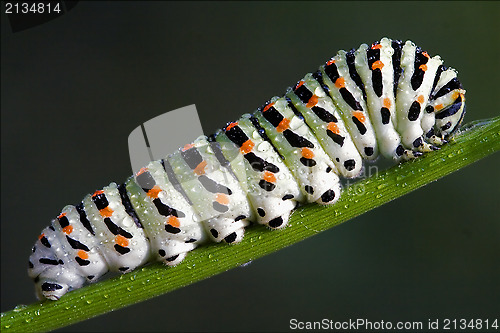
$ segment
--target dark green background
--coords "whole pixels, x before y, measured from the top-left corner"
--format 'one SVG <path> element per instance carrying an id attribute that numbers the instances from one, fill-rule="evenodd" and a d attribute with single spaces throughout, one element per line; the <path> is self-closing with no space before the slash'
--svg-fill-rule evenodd
<path id="1" fill-rule="evenodd" d="M 1 88 L 1 269 L 1 311 L 35 301 L 32 283 L 26 275 L 27 259 L 40 230 L 67 204 L 79 202 L 84 195 L 113 181 L 122 181 L 131 173 L 127 145 L 128 133 L 141 123 L 167 111 L 195 102 L 206 134 L 245 113 L 250 112 L 272 96 L 277 95 L 337 52 L 387 37 L 412 40 L 433 55 L 440 54 L 447 64 L 459 70 L 459 77 L 467 91 L 468 121 L 498 116 L 499 31 L 500 7 L 499 2 L 470 2 L 374 2 L 140 3 L 79 3 L 72 11 L 48 23 L 14 34 L 2 13 Z M 427 323 L 428 318 L 492 318 L 500 313 L 500 227 L 498 215 L 499 180 L 498 169 L 500 159 L 498 154 L 334 229 L 250 264 L 167 295 L 66 328 L 70 331 L 132 331 L 287 330 L 291 318 L 313 321 L 327 318 L 340 321 L 361 318 L 377 321 L 421 320 Z"/>

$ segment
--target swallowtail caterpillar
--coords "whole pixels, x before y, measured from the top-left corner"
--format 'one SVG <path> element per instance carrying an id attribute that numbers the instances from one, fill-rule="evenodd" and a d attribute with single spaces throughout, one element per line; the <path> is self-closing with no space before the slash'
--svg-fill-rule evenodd
<path id="1" fill-rule="evenodd" d="M 370 45 L 363 44 L 356 50 L 340 51 L 316 71 L 308 74 L 281 96 L 272 98 L 252 114 L 246 114 L 208 137 L 202 136 L 161 160 L 151 162 L 123 184 L 114 183 L 86 196 L 80 204 L 66 206 L 49 227 L 45 228 L 34 246 L 29 262 L 29 275 L 35 281 L 37 297 L 57 300 L 68 291 L 94 281 L 109 271 L 126 273 L 151 260 L 159 260 L 170 266 L 175 266 L 185 258 L 188 252 L 207 241 L 236 243 L 242 240 L 246 226 L 253 222 L 266 225 L 273 229 L 285 228 L 293 209 L 300 203 L 313 202 L 327 205 L 336 203 L 341 194 L 340 177 L 354 178 L 361 172 L 364 160 L 375 160 L 379 155 L 400 162 L 417 157 L 446 143 L 446 138 L 457 129 L 465 113 L 465 93 L 454 69 L 445 67 L 439 55 L 432 57 L 410 41 L 404 42 L 384 38 Z"/>

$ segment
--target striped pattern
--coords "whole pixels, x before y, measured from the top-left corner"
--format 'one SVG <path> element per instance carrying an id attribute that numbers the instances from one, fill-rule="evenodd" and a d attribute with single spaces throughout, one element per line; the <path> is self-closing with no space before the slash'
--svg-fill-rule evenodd
<path id="1" fill-rule="evenodd" d="M 29 262 L 29 275 L 34 280 L 38 297 L 56 300 L 70 290 L 95 281 L 108 271 L 128 272 L 152 259 L 159 260 L 170 266 L 180 263 L 191 250 L 208 241 L 234 243 L 241 241 L 245 228 L 253 222 L 277 229 L 285 227 L 294 208 L 301 203 L 334 204 L 341 195 L 340 177 L 355 177 L 361 172 L 364 160 L 374 160 L 380 155 L 398 161 L 414 158 L 425 152 L 437 149 L 459 125 L 465 113 L 465 93 L 453 69 L 445 67 L 439 55 L 432 57 L 409 41 L 405 43 L 385 38 L 369 46 L 363 43 L 357 50 L 340 51 L 313 73 L 307 74 L 282 96 L 272 98 L 252 114 L 246 114 L 208 137 L 201 137 L 161 160 L 152 162 L 119 186 L 114 183 L 85 197 L 77 206 L 66 206 L 50 226 L 44 229 L 34 247 Z"/>

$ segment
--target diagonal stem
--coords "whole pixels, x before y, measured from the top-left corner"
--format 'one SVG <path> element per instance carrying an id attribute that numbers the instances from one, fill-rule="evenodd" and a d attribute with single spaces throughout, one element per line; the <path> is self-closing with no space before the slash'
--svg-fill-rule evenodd
<path id="1" fill-rule="evenodd" d="M 346 189 L 337 204 L 327 207 L 311 204 L 298 209 L 292 216 L 290 226 L 284 230 L 271 232 L 262 226 L 249 227 L 242 243 L 232 246 L 221 244 L 214 244 L 200 248 L 192 252 L 183 263 L 174 268 L 168 268 L 159 263 L 153 264 L 130 273 L 71 292 L 56 302 L 49 301 L 39 302 L 3 313 L 1 319 L 1 332 L 19 332 L 47 331 L 59 328 L 158 296 L 241 265 L 293 244 L 349 220 L 462 168 L 500 150 L 500 116 L 489 120 L 472 123 L 462 127 L 465 129 L 440 150 L 426 155 L 416 160 L 398 165 L 367 179 L 360 181 Z"/>

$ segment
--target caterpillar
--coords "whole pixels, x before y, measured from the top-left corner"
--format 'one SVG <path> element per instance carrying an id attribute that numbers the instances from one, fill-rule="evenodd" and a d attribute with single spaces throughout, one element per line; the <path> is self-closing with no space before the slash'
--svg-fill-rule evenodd
<path id="1" fill-rule="evenodd" d="M 113 183 L 85 197 L 78 205 L 67 205 L 41 234 L 32 249 L 27 273 L 34 280 L 37 298 L 57 300 L 69 291 L 96 281 L 108 271 L 127 273 L 151 260 L 159 260 L 171 267 L 179 264 L 191 250 L 209 241 L 237 243 L 243 239 L 245 227 L 253 223 L 263 224 L 272 229 L 284 228 L 297 205 L 310 202 L 327 205 L 334 204 L 341 195 L 340 177 L 353 178 L 361 173 L 364 160 L 374 160 L 381 156 L 400 162 L 416 158 L 427 152 L 438 149 L 459 126 L 465 114 L 465 91 L 457 77 L 457 71 L 444 65 L 439 55 L 432 57 L 412 42 L 383 38 L 369 46 L 364 44 L 347 52 L 342 50 L 312 73 L 307 74 L 281 96 L 273 97 L 251 114 L 245 114 L 210 136 L 201 136 L 163 159 L 151 162 L 121 184 Z"/>

